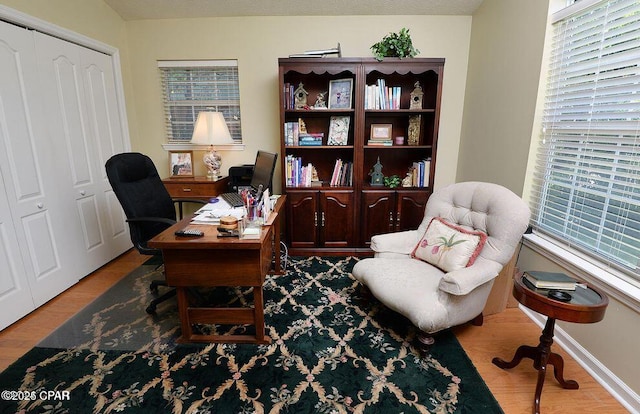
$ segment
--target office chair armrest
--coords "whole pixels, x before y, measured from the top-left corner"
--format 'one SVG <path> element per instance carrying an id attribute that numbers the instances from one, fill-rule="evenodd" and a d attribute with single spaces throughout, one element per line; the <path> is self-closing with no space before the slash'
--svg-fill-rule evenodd
<path id="1" fill-rule="evenodd" d="M 167 218 L 157 217 L 139 217 L 135 218 L 127 219 L 126 222 L 153 222 L 164 223 L 170 225 L 172 225 L 176 223 L 176 221 Z"/>
<path id="2" fill-rule="evenodd" d="M 207 204 L 207 201 L 201 199 L 181 198 L 173 198 L 172 201 L 176 204 L 178 205 L 178 213 L 179 219 L 183 219 L 183 204 L 186 203 L 193 203 L 203 205 Z"/>

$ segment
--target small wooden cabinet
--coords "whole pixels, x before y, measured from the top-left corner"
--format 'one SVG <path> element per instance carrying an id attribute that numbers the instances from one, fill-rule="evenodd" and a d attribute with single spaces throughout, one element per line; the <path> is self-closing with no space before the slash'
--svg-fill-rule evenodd
<path id="1" fill-rule="evenodd" d="M 418 227 L 422 219 L 426 202 L 433 189 L 444 64 L 444 59 L 418 58 L 407 59 L 389 58 L 379 61 L 373 58 L 325 58 L 321 59 L 283 58 L 279 62 L 282 182 L 283 192 L 287 194 L 287 237 L 291 254 L 370 254 L 369 241 L 372 235 Z M 403 186 L 395 188 L 373 185 L 370 173 L 381 166 L 384 177 L 397 176 L 402 181 L 413 168 L 421 172 Z M 342 179 L 333 179 L 338 170 Z"/>
<path id="2" fill-rule="evenodd" d="M 354 245 L 354 207 L 353 192 L 348 190 L 319 190 L 317 191 L 292 191 L 288 193 L 286 214 L 287 220 L 287 235 L 291 248 L 301 252 L 312 254 L 315 249 L 323 249 L 328 250 L 333 249 L 337 252 Z"/>
<path id="3" fill-rule="evenodd" d="M 228 191 L 229 181 L 229 177 L 222 177 L 215 181 L 207 179 L 206 177 L 190 177 L 188 178 L 167 178 L 162 180 L 167 190 L 172 198 L 192 198 L 205 200 L 211 198 Z"/>
<path id="4" fill-rule="evenodd" d="M 416 229 L 421 222 L 424 215 L 424 210 L 430 193 L 425 191 L 399 190 L 373 190 L 367 189 L 362 192 L 362 196 L 360 221 L 361 245 L 369 247 L 372 235 Z"/>

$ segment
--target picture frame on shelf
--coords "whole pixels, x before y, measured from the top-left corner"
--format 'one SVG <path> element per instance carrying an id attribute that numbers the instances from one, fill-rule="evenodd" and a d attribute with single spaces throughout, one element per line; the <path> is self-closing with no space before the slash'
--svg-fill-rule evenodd
<path id="1" fill-rule="evenodd" d="M 347 146 L 348 142 L 348 138 L 350 123 L 350 116 L 331 116 L 330 119 L 329 132 L 327 141 L 327 145 Z"/>
<path id="2" fill-rule="evenodd" d="M 169 151 L 169 161 L 170 177 L 173 178 L 194 177 L 193 168 L 193 151 Z"/>
<path id="3" fill-rule="evenodd" d="M 352 109 L 353 79 L 349 78 L 344 78 L 346 79 L 331 80 L 329 84 L 329 94 L 328 109 Z"/>
<path id="4" fill-rule="evenodd" d="M 371 124 L 370 140 L 391 140 L 392 134 L 392 124 Z"/>

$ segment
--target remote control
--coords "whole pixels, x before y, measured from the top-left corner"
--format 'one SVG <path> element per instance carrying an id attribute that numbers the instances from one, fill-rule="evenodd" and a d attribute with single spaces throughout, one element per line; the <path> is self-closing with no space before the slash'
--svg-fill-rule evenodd
<path id="1" fill-rule="evenodd" d="M 226 231 L 221 231 L 222 229 L 218 229 L 219 231 L 217 237 L 221 238 L 226 237 L 239 237 L 239 232 L 236 230 L 234 228 L 234 230 L 223 229 L 225 230 Z"/>
<path id="2" fill-rule="evenodd" d="M 179 230 L 175 232 L 176 237 L 177 236 L 184 237 L 201 237 L 205 234 L 202 231 L 194 229 L 190 229 L 184 228 L 186 229 Z"/>

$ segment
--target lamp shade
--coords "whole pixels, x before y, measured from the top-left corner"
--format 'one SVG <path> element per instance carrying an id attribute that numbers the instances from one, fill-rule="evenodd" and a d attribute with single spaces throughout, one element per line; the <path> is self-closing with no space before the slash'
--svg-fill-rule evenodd
<path id="1" fill-rule="evenodd" d="M 223 116 L 222 112 L 201 111 L 198 115 L 194 129 L 191 142 L 197 144 L 214 145 L 233 144 L 233 141 Z"/>

